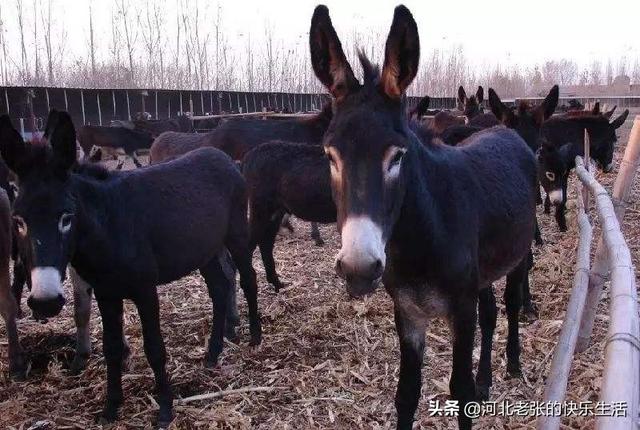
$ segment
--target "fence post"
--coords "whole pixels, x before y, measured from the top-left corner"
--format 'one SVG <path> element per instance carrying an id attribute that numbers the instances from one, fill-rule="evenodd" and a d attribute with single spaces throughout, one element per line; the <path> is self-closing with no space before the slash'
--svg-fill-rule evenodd
<path id="1" fill-rule="evenodd" d="M 576 342 L 578 337 L 578 332 L 586 298 L 589 278 L 590 252 L 592 240 L 592 230 L 587 213 L 585 211 L 583 191 L 586 187 L 580 182 L 577 186 L 577 193 L 579 239 L 577 251 L 576 271 L 574 277 L 573 286 L 561 330 L 555 350 L 552 363 L 548 375 L 543 399 L 546 403 L 563 401 L 566 394 L 567 384 L 575 351 Z M 538 418 L 536 428 L 540 430 L 556 430 L 560 428 L 561 416 L 554 414 L 542 415 Z"/>
<path id="2" fill-rule="evenodd" d="M 99 90 L 96 94 L 97 106 L 98 109 L 99 125 L 102 126 L 102 120 L 101 107 L 100 103 Z"/>
<path id="3" fill-rule="evenodd" d="M 576 348 L 579 353 L 586 350 L 589 344 L 594 322 L 604 283 L 609 275 L 607 250 L 601 234 L 597 247 L 589 278 L 589 290 L 585 309 L 582 318 L 578 341 Z M 615 209 L 617 220 L 622 221 L 635 175 L 640 157 L 640 116 L 636 116 L 615 183 L 613 188 L 612 199 Z"/>
<path id="4" fill-rule="evenodd" d="M 86 125 L 85 106 L 84 101 L 84 96 L 82 88 L 80 91 L 81 99 L 81 106 L 83 122 L 83 125 Z"/>

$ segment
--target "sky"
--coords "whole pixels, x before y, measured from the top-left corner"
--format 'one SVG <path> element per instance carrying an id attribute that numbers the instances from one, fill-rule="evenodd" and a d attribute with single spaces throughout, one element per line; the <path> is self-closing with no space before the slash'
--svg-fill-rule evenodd
<path id="1" fill-rule="evenodd" d="M 622 56 L 627 56 L 631 65 L 640 55 L 640 0 L 621 0 L 614 2 L 583 0 L 458 0 L 452 1 L 406 0 L 404 4 L 411 10 L 418 24 L 422 50 L 448 49 L 461 45 L 468 60 L 477 67 L 489 66 L 496 63 L 528 66 L 548 59 L 571 58 L 583 66 L 597 59 L 604 63 L 610 58 L 615 62 Z M 208 8 L 213 15 L 217 4 L 222 12 L 224 31 L 233 47 L 244 47 L 248 36 L 254 44 L 264 43 L 265 26 L 271 27 L 275 36 L 290 45 L 307 44 L 307 34 L 312 12 L 317 2 L 312 0 L 213 0 L 200 2 L 201 7 Z M 374 33 L 386 35 L 397 1 L 375 0 L 325 0 L 339 35 L 344 37 L 353 32 L 363 35 Z M 67 33 L 68 55 L 83 56 L 87 53 L 89 0 L 54 0 L 56 23 L 64 26 Z M 92 0 L 98 43 L 108 44 L 111 11 L 116 0 Z M 18 38 L 15 0 L 0 0 L 9 46 L 17 49 Z M 176 10 L 176 0 L 161 0 L 169 16 Z M 17 0 L 28 6 L 34 1 L 46 4 L 47 0 Z M 170 20 L 168 32 L 176 25 Z M 178 0 L 192 3 L 198 0 Z M 142 4 L 149 0 L 135 0 Z"/>

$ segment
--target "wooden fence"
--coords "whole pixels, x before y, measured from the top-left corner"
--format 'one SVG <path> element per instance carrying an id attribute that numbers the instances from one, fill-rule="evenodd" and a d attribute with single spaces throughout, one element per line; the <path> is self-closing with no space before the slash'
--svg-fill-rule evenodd
<path id="1" fill-rule="evenodd" d="M 596 423 L 597 429 L 637 429 L 640 404 L 640 347 L 639 322 L 635 273 L 630 252 L 620 228 L 640 157 L 640 116 L 636 116 L 611 198 L 605 189 L 594 178 L 581 157 L 576 157 L 576 173 L 582 185 L 578 187 L 577 198 L 579 236 L 576 269 L 572 291 L 549 373 L 544 396 L 544 402 L 560 402 L 564 400 L 572 361 L 575 352 L 583 351 L 588 345 L 598 304 L 605 280 L 610 279 L 609 308 L 609 326 L 605 345 L 604 372 L 599 401 L 609 405 L 616 403 L 626 405 L 626 414 L 622 416 L 598 415 Z M 590 268 L 590 254 L 592 239 L 592 230 L 586 210 L 589 202 L 588 195 L 593 195 L 602 232 L 595 254 L 594 263 Z M 536 427 L 541 430 L 555 430 L 560 428 L 561 415 L 540 416 Z"/>

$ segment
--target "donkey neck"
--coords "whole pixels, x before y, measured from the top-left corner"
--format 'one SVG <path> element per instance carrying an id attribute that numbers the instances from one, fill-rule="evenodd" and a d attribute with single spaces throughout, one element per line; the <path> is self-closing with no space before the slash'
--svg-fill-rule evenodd
<path id="1" fill-rule="evenodd" d="M 436 182 L 432 176 L 437 173 L 430 168 L 437 165 L 437 148 L 429 144 L 425 146 L 415 138 L 411 142 L 405 159 L 404 170 L 405 192 L 399 216 L 394 226 L 390 241 L 390 252 L 402 254 L 402 259 L 419 260 L 437 255 L 436 249 L 446 240 L 445 235 L 444 211 L 437 203 L 436 194 L 430 187 Z"/>
<path id="2" fill-rule="evenodd" d="M 86 174 L 76 173 L 71 176 L 71 191 L 76 201 L 75 249 L 70 262 L 82 276 L 82 272 L 98 270 L 106 265 L 113 259 L 115 252 L 114 232 L 118 232 L 118 226 L 113 223 L 120 217 L 114 216 L 113 209 L 114 205 L 122 204 L 113 185 L 118 179 L 116 175 L 109 173 L 105 179 L 98 179 Z"/>

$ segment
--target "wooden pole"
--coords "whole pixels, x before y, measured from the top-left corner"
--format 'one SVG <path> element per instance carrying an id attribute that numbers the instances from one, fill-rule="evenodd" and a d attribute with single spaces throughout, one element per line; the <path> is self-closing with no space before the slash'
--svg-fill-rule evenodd
<path id="1" fill-rule="evenodd" d="M 591 158 L 590 157 L 590 136 L 588 131 L 585 126 L 584 133 L 584 150 L 585 170 L 590 171 Z M 582 185 L 581 189 L 583 196 L 583 203 L 586 214 L 589 210 L 589 191 L 587 187 L 583 186 Z"/>
<path id="2" fill-rule="evenodd" d="M 544 395 L 544 402 L 560 402 L 564 400 L 569 376 L 574 355 L 578 332 L 586 298 L 589 278 L 590 252 L 592 240 L 592 228 L 585 210 L 582 189 L 582 185 L 578 185 L 577 190 L 578 222 L 579 238 L 577 250 L 577 259 L 572 292 L 570 298 L 551 366 L 547 378 L 547 383 Z M 550 415 L 546 416 L 541 415 L 537 421 L 537 430 L 556 430 L 560 428 L 561 416 Z"/>
<path id="3" fill-rule="evenodd" d="M 607 250 L 601 235 L 599 240 L 590 274 L 588 297 L 583 315 L 576 350 L 582 353 L 588 347 L 603 286 L 608 277 Z M 612 196 L 617 220 L 623 220 L 626 207 L 634 180 L 640 158 L 640 116 L 636 116 L 615 183 L 613 189 Z"/>
<path id="4" fill-rule="evenodd" d="M 625 416 L 597 416 L 597 429 L 630 429 L 636 426 L 638 418 L 638 401 L 640 397 L 638 389 L 640 385 L 640 335 L 639 331 L 637 297 L 635 282 L 635 274 L 630 252 L 620 229 L 620 225 L 616 216 L 613 204 L 607 192 L 584 167 L 581 157 L 576 157 L 576 173 L 581 181 L 589 187 L 595 198 L 611 271 L 610 308 L 610 319 L 605 348 L 604 374 L 602 383 L 600 401 L 610 405 L 616 402 L 624 402 L 626 406 Z"/>

